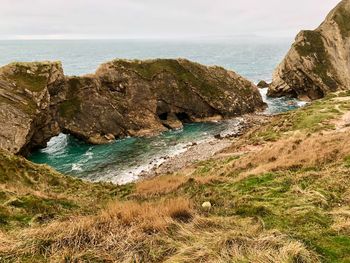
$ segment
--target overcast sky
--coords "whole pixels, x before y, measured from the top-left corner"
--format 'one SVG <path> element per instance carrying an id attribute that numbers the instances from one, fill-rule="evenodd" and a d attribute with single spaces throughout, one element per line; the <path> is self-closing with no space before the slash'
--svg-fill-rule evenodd
<path id="1" fill-rule="evenodd" d="M 142 38 L 215 37 L 241 35 L 261 35 L 293 37 L 300 29 L 312 29 L 318 26 L 330 10 L 337 4 L 340 0 L 0 0 L 0 38 L 4 39 L 21 38 Z"/>

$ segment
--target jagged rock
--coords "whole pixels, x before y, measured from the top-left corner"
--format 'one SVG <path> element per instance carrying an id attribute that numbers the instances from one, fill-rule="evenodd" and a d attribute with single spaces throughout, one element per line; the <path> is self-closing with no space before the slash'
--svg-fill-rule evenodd
<path id="1" fill-rule="evenodd" d="M 263 80 L 262 80 L 258 82 L 257 87 L 260 88 L 268 88 L 270 84 Z"/>
<path id="2" fill-rule="evenodd" d="M 60 62 L 26 63 L 16 63 L 0 68 L 0 120 L 5 125 L 0 132 L 0 147 L 15 153 L 27 153 L 35 147 L 44 147 L 49 139 L 60 132 L 69 133 L 90 143 L 97 144 L 107 143 L 121 137 L 151 135 L 170 129 L 182 127 L 182 124 L 188 122 L 227 118 L 255 111 L 265 107 L 257 88 L 250 82 L 233 72 L 219 67 L 208 67 L 182 59 L 175 60 L 167 59 L 141 61 L 117 60 L 102 64 L 94 74 L 78 77 L 65 77 Z"/>
<path id="3" fill-rule="evenodd" d="M 65 81 L 62 67 L 59 62 L 42 62 L 40 63 L 14 63 L 0 68 L 0 118 L 1 122 L 0 135 L 0 147 L 14 153 L 23 152 L 28 148 L 45 146 L 48 139 L 59 133 L 60 129 L 58 123 L 52 120 L 51 101 L 50 91 L 53 89 L 63 89 Z"/>
<path id="4" fill-rule="evenodd" d="M 221 134 L 218 134 L 214 135 L 214 138 L 219 140 L 224 139 Z"/>
<path id="5" fill-rule="evenodd" d="M 301 31 L 296 38 L 295 42 L 282 62 L 274 72 L 273 81 L 268 93 L 269 96 L 282 96 L 287 95 L 307 99 L 317 99 L 325 96 L 325 94 L 338 90 L 346 90 L 350 89 L 350 0 L 342 0 L 330 13 L 322 24 L 315 31 Z"/>
<path id="6" fill-rule="evenodd" d="M 95 133 L 105 134 L 112 133 L 115 137 L 132 136 L 140 136 L 158 133 L 171 128 L 180 128 L 182 123 L 205 120 L 210 117 L 217 116 L 221 118 L 230 117 L 253 111 L 263 106 L 260 95 L 255 87 L 248 81 L 234 73 L 219 67 L 208 67 L 182 59 L 177 60 L 164 59 L 140 61 L 117 60 L 101 65 L 94 75 L 83 78 L 75 78 L 68 81 L 68 89 L 72 95 L 62 106 L 60 121 L 67 131 L 89 140 L 90 136 Z"/>

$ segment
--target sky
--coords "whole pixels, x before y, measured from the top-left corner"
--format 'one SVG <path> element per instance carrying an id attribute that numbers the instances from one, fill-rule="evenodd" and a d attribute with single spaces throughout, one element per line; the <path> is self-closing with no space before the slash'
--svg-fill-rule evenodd
<path id="1" fill-rule="evenodd" d="M 206 37 L 211 38 L 250 35 L 279 37 L 293 37 L 302 29 L 313 29 L 321 23 L 329 11 L 337 4 L 340 0 L 0 0 L 0 39 L 56 39 L 141 38 L 191 38 Z"/>

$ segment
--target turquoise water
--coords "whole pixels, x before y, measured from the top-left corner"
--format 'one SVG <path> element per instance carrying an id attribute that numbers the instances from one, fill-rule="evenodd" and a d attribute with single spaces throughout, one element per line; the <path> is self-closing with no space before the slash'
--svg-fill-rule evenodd
<path id="1" fill-rule="evenodd" d="M 126 138 L 107 145 L 97 145 L 93 146 L 82 142 L 72 136 L 63 134 L 51 139 L 47 148 L 34 152 L 29 159 L 34 162 L 44 164 L 48 164 L 63 173 L 94 181 L 109 181 L 120 184 L 127 183 L 138 179 L 138 175 L 144 171 L 150 170 L 154 166 L 159 165 L 169 157 L 174 156 L 183 152 L 194 142 L 199 143 L 214 140 L 214 136 L 218 134 L 232 134 L 236 133 L 242 122 L 242 118 L 238 118 L 221 122 L 195 123 L 185 125 L 183 129 L 165 132 L 157 136 L 145 138 Z M 291 110 L 303 105 L 301 102 L 284 98 L 279 99 L 271 99 L 266 101 L 270 106 L 266 113 L 276 113 Z M 265 99 L 266 90 L 263 90 L 262 94 Z"/>
<path id="2" fill-rule="evenodd" d="M 30 158 L 33 162 L 41 163 L 45 163 L 55 167 L 58 171 L 94 181 L 96 180 L 111 181 L 117 183 L 124 183 L 132 181 L 138 178 L 137 175 L 143 171 L 150 169 L 155 165 L 159 165 L 167 158 L 178 154 L 185 151 L 188 146 L 193 142 L 201 142 L 212 139 L 214 135 L 236 128 L 240 121 L 239 119 L 216 123 L 203 123 L 187 124 L 183 129 L 165 132 L 158 136 L 143 138 L 126 138 L 111 144 L 92 146 L 84 143 L 69 135 L 62 134 L 52 139 L 49 143 L 48 147 L 34 153 Z"/>
<path id="3" fill-rule="evenodd" d="M 115 58 L 136 58 L 140 59 L 155 58 L 172 58 L 183 57 L 209 65 L 219 65 L 231 69 L 255 82 L 263 79 L 269 81 L 273 70 L 282 59 L 290 46 L 291 40 L 287 39 L 243 38 L 239 39 L 179 41 L 109 40 L 13 41 L 0 41 L 0 66 L 15 61 L 61 60 L 67 75 L 79 75 L 94 72 L 99 64 Z M 84 143 L 71 136 L 62 134 L 50 141 L 47 148 L 34 152 L 29 158 L 34 162 L 47 164 L 64 173 L 94 181 L 111 181 L 117 183 L 125 183 L 138 179 L 138 174 L 164 162 L 165 158 L 184 152 L 188 146 L 195 142 L 199 143 L 214 139 L 214 135 L 221 133 L 235 133 L 241 122 L 241 118 L 217 123 L 199 123 L 186 125 L 183 129 L 179 130 L 166 132 L 158 136 L 147 138 L 127 138 L 108 145 L 91 146 Z M 302 105 L 299 101 L 282 98 L 276 99 L 266 98 L 266 89 L 261 91 L 263 97 L 269 106 L 265 113 L 272 114 L 293 109 Z"/>

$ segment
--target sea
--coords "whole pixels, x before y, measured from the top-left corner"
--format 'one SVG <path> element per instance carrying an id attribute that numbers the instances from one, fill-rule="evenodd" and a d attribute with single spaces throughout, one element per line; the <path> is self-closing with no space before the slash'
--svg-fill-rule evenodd
<path id="1" fill-rule="evenodd" d="M 66 75 L 82 75 L 94 72 L 100 64 L 116 58 L 131 59 L 174 58 L 186 58 L 207 65 L 219 65 L 238 73 L 255 83 L 261 80 L 271 81 L 273 71 L 283 58 L 290 47 L 293 40 L 286 38 L 275 38 L 253 37 L 252 36 L 215 39 L 202 38 L 196 39 L 169 39 L 95 40 L 6 40 L 0 41 L 0 66 L 16 61 L 61 61 Z M 193 142 L 200 143 L 214 140 L 214 136 L 221 133 L 228 133 L 241 124 L 241 118 L 218 122 L 186 124 L 182 129 L 165 132 L 157 136 L 140 138 L 125 138 L 106 145 L 99 145 L 95 146 L 87 144 L 70 135 L 62 134 L 51 139 L 46 148 L 35 151 L 30 155 L 29 159 L 36 163 L 49 165 L 62 173 L 93 181 L 106 181 L 118 184 L 123 184 L 138 180 L 140 174 L 162 163 L 165 159 L 183 153 Z M 288 98 L 270 98 L 266 97 L 267 89 L 261 89 L 261 95 L 269 107 L 264 114 L 276 114 L 294 109 L 303 106 L 303 102 Z"/>

